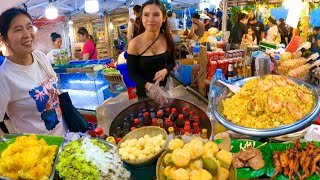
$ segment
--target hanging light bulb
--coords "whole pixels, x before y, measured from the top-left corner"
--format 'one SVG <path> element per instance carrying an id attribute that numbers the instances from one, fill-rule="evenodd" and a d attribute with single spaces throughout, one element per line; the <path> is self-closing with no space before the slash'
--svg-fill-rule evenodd
<path id="1" fill-rule="evenodd" d="M 45 11 L 46 18 L 52 20 L 52 19 L 56 19 L 58 15 L 58 11 L 56 7 L 55 6 L 52 1 L 49 1 L 49 3 Z"/>
<path id="2" fill-rule="evenodd" d="M 85 11 L 88 13 L 94 13 L 98 12 L 99 8 L 99 4 L 98 0 L 85 0 Z"/>
<path id="3" fill-rule="evenodd" d="M 218 7 L 222 0 L 210 0 L 210 4 L 215 6 Z"/>
<path id="4" fill-rule="evenodd" d="M 74 23 L 70 18 L 68 21 L 68 25 L 73 25 Z"/>
<path id="5" fill-rule="evenodd" d="M 205 1 L 205 0 L 199 3 L 199 9 L 202 10 L 206 9 L 207 7 L 209 10 L 210 6 L 210 3 Z"/>

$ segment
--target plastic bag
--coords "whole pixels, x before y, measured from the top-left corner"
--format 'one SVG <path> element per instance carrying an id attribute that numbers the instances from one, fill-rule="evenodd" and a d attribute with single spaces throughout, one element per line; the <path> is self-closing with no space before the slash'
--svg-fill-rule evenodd
<path id="1" fill-rule="evenodd" d="M 169 103 L 169 99 L 170 95 L 168 91 L 165 88 L 158 85 L 153 84 L 149 89 L 147 92 L 147 96 L 152 99 L 157 103 L 161 105 L 162 106 L 167 106 Z"/>

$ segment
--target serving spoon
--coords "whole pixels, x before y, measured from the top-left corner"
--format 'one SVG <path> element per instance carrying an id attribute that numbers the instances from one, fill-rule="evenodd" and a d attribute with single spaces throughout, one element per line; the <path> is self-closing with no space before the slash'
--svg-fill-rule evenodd
<path id="1" fill-rule="evenodd" d="M 240 92 L 241 87 L 231 84 L 226 83 L 220 80 L 218 80 L 218 82 L 224 85 L 229 88 L 229 90 L 233 92 L 233 93 L 237 93 Z"/>

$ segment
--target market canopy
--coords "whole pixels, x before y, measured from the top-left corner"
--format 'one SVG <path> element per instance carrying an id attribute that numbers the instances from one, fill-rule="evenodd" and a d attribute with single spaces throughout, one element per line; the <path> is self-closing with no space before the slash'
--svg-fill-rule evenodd
<path id="1" fill-rule="evenodd" d="M 0 13 L 4 12 L 7 9 L 13 7 L 25 7 L 34 19 L 42 19 L 45 15 L 45 10 L 49 3 L 49 0 L 9 0 L 4 3 L 2 3 L 0 9 Z M 57 8 L 58 10 L 59 16 L 63 16 L 72 17 L 78 14 L 84 14 L 84 6 L 85 0 L 52 0 Z M 104 13 L 108 13 L 112 11 L 121 9 L 128 10 L 128 6 L 129 7 L 135 4 L 142 4 L 146 0 L 138 0 L 134 1 L 124 0 L 99 0 L 99 4 L 100 8 L 99 12 L 95 15 L 103 15 Z M 198 0 L 172 0 L 172 5 L 176 8 L 184 8 L 189 6 L 193 6 L 195 4 L 201 2 Z M 88 14 L 91 15 L 93 14 Z"/>

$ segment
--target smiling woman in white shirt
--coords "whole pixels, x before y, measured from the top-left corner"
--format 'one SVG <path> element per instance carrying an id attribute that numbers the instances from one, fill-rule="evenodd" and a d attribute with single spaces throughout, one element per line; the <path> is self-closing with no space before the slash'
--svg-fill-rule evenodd
<path id="1" fill-rule="evenodd" d="M 38 62 L 41 62 L 50 71 L 54 73 L 50 63 L 46 58 L 45 54 L 35 50 L 34 44 L 36 36 L 36 31 L 30 15 L 24 10 L 16 8 L 11 8 L 2 13 L 0 17 L 0 31 L 2 41 L 9 50 L 11 55 L 7 56 L 0 68 L 0 120 L 2 120 L 6 112 L 12 123 L 17 133 L 29 133 L 63 135 L 65 131 L 65 127 L 62 118 L 62 114 L 58 97 L 57 90 L 56 78 L 50 78 L 43 70 Z"/>

